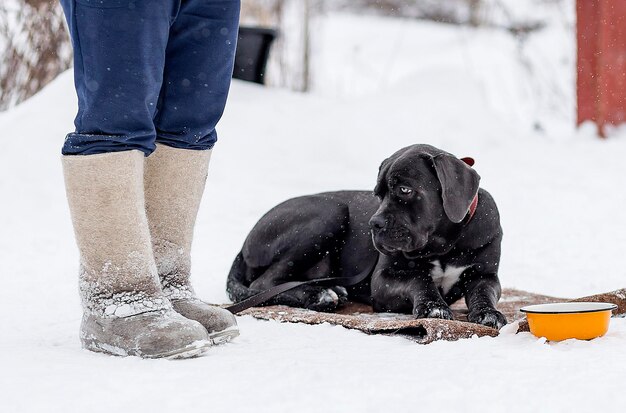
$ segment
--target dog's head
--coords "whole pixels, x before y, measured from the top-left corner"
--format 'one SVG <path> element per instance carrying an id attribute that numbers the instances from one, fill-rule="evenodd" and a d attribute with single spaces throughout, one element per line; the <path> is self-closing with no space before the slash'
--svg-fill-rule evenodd
<path id="1" fill-rule="evenodd" d="M 389 255 L 401 253 L 408 258 L 426 257 L 445 249 L 448 242 L 445 235 L 454 225 L 463 221 L 478 190 L 480 177 L 467 163 L 448 153 L 428 145 L 414 145 L 400 150 L 384 161 L 380 167 L 375 193 L 381 200 L 380 207 L 371 219 L 370 224 L 374 245 L 381 253 Z"/>

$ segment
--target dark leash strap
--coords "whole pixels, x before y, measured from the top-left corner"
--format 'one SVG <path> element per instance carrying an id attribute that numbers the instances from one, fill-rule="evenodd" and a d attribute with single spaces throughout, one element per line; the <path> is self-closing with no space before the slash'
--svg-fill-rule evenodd
<path id="1" fill-rule="evenodd" d="M 373 264 L 356 275 L 347 277 L 333 277 L 323 278 L 305 281 L 292 281 L 281 284 L 248 298 L 225 309 L 234 314 L 239 313 L 249 308 L 257 306 L 282 293 L 303 285 L 331 284 L 335 286 L 341 286 L 345 287 L 355 285 L 363 281 L 372 273 L 378 262 L 378 254 Z"/>

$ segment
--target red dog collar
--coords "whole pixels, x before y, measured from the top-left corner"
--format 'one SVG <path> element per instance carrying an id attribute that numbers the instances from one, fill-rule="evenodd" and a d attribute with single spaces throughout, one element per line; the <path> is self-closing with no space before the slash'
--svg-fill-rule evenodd
<path id="1" fill-rule="evenodd" d="M 478 203 L 478 193 L 476 193 L 469 207 L 468 212 L 469 217 L 468 220 L 469 221 L 472 219 L 476 211 Z M 470 167 L 471 167 L 475 164 L 475 160 L 473 158 L 469 157 L 465 157 L 460 159 L 465 163 Z"/>
<path id="2" fill-rule="evenodd" d="M 475 214 L 477 208 L 478 202 L 478 192 L 474 197 L 469 207 L 468 213 L 469 215 L 468 221 L 472 219 Z"/>

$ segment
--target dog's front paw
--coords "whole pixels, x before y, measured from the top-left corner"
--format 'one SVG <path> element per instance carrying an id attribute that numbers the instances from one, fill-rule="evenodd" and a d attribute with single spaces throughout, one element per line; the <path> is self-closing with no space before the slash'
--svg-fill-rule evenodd
<path id="1" fill-rule="evenodd" d="M 337 294 L 338 298 L 338 307 L 342 307 L 343 306 L 349 301 L 348 292 L 345 287 L 341 286 L 333 286 L 335 287 L 331 287 L 331 290 L 335 292 Z"/>
<path id="2" fill-rule="evenodd" d="M 499 329 L 508 323 L 504 315 L 500 312 L 492 308 L 484 308 L 477 310 L 471 311 L 468 315 L 468 320 L 473 323 L 484 325 L 488 327 Z"/>
<path id="3" fill-rule="evenodd" d="M 413 315 L 417 318 L 434 318 L 452 320 L 454 319 L 452 311 L 446 303 L 433 302 L 418 304 L 413 310 Z"/>
<path id="4" fill-rule="evenodd" d="M 311 297 L 309 301 L 305 306 L 305 308 L 316 311 L 323 312 L 331 312 L 335 311 L 340 304 L 342 304 L 342 299 L 343 295 L 341 295 L 335 290 L 331 288 L 323 288 L 315 287 L 316 293 Z M 347 298 L 347 291 L 346 296 Z"/>

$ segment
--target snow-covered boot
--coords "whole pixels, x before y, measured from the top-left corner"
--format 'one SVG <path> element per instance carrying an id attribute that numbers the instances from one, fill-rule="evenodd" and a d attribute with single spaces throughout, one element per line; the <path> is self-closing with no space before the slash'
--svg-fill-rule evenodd
<path id="1" fill-rule="evenodd" d="M 190 283 L 191 258 L 190 253 L 195 223 L 206 180 L 211 151 L 180 149 L 158 144 L 156 150 L 146 159 L 145 180 L 146 209 L 152 238 L 154 255 L 163 291 L 170 300 L 174 309 L 185 317 L 198 321 L 206 328 L 213 343 L 217 344 L 226 342 L 239 335 L 236 319 L 229 311 L 208 304 L 198 299 Z"/>
<path id="2" fill-rule="evenodd" d="M 161 289 L 156 270 L 145 209 L 143 184 L 144 156 L 141 151 L 130 151 L 92 155 L 64 156 L 62 161 L 68 200 L 77 243 L 81 258 L 79 283 L 84 312 L 80 334 L 83 347 L 89 350 L 117 355 L 131 355 L 149 358 L 187 358 L 203 353 L 211 345 L 207 332 L 200 323 L 185 318 L 174 311 Z"/>

